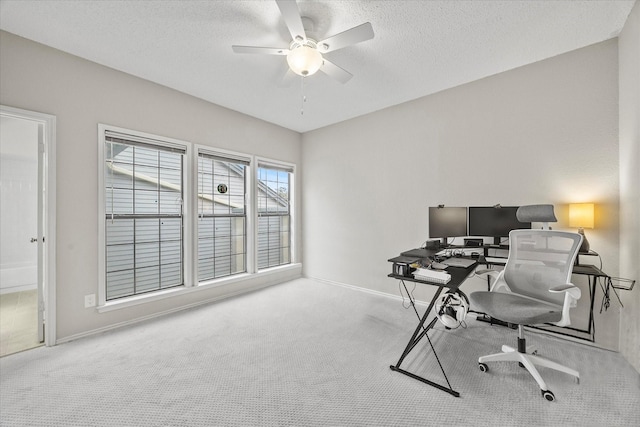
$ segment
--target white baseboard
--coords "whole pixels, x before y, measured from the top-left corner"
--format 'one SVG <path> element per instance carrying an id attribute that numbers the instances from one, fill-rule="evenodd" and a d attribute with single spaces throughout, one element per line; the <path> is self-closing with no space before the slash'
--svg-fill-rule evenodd
<path id="1" fill-rule="evenodd" d="M 34 290 L 37 290 L 37 286 L 34 282 L 34 284 L 30 284 L 14 286 L 4 288 L 0 288 L 0 295 L 19 292 Z"/>
<path id="2" fill-rule="evenodd" d="M 398 295 L 388 293 L 374 290 L 357 286 L 344 283 L 316 277 L 305 276 L 306 278 L 330 285 L 338 286 L 358 291 L 383 297 L 392 299 L 398 301 L 407 301 L 406 297 L 404 298 Z M 429 304 L 420 300 L 416 300 L 415 303 L 420 306 L 426 306 Z"/>

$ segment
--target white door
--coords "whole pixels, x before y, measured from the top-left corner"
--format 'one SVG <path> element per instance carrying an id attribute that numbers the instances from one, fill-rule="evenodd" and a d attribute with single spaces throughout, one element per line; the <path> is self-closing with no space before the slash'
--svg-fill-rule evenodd
<path id="1" fill-rule="evenodd" d="M 15 171 L 14 187 L 3 188 L 2 203 L 8 202 L 2 210 L 3 246 L 3 266 L 19 267 L 16 271 L 10 271 L 4 276 L 19 278 L 13 285 L 18 291 L 21 287 L 30 287 L 34 280 L 37 291 L 36 312 L 33 319 L 36 324 L 38 342 L 43 342 L 47 345 L 55 345 L 55 198 L 55 117 L 48 115 L 4 106 L 0 106 L 2 145 L 3 187 L 11 181 L 11 169 Z M 8 292 L 9 285 L 5 279 L 1 292 Z"/>
<path id="2" fill-rule="evenodd" d="M 38 338 L 38 342 L 44 342 L 45 314 L 45 302 L 44 298 L 45 294 L 45 240 L 44 226 L 45 212 L 45 199 L 46 193 L 45 182 L 46 184 L 44 171 L 46 163 L 45 155 L 44 124 L 38 122 L 38 129 L 37 152 L 38 163 L 37 180 L 38 184 L 37 189 L 37 235 L 36 239 L 37 249 L 37 276 L 38 298 L 37 320 Z"/>

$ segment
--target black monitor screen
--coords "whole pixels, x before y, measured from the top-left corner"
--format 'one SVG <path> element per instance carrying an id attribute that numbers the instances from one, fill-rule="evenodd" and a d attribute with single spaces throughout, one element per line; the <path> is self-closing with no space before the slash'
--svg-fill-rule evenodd
<path id="1" fill-rule="evenodd" d="M 429 207 L 429 238 L 463 237 L 467 235 L 467 207 Z"/>
<path id="2" fill-rule="evenodd" d="M 516 229 L 522 229 L 531 228 L 531 223 L 523 223 L 518 221 L 516 217 L 517 206 L 515 207 L 469 207 L 469 236 L 507 237 L 510 231 Z"/>

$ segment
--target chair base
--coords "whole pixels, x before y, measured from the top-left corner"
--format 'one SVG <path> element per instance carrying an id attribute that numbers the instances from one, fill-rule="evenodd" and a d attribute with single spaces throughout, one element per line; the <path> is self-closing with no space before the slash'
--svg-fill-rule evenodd
<path id="1" fill-rule="evenodd" d="M 479 357 L 478 361 L 481 366 L 486 362 L 499 361 L 516 361 L 526 368 L 536 381 L 543 393 L 548 392 L 547 385 L 538 371 L 536 366 L 544 367 L 569 374 L 575 377 L 579 384 L 579 373 L 575 370 L 555 362 L 536 355 L 536 351 L 530 347 L 525 349 L 525 341 L 521 334 L 519 341 L 519 347 L 520 351 L 507 345 L 502 345 L 502 353 L 498 353 Z M 520 327 L 521 332 L 522 334 L 522 327 Z"/>

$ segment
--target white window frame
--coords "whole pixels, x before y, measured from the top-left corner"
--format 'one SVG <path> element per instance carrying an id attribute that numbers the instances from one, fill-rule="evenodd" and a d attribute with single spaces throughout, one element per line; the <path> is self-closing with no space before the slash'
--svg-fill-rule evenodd
<path id="1" fill-rule="evenodd" d="M 196 144 L 194 147 L 194 157 L 193 164 L 195 165 L 194 178 L 194 183 L 191 200 L 192 204 L 192 210 L 195 214 L 195 223 L 193 227 L 192 242 L 193 266 L 192 264 L 194 283 L 198 286 L 203 287 L 218 286 L 226 284 L 231 280 L 255 273 L 254 260 L 254 252 L 252 249 L 254 246 L 254 217 L 253 212 L 255 204 L 253 203 L 252 190 L 254 186 L 253 180 L 254 160 L 253 156 L 244 153 L 210 147 Z M 201 153 L 231 160 L 238 160 L 249 163 L 245 171 L 245 219 L 246 223 L 245 228 L 246 260 L 246 272 L 211 279 L 200 282 L 198 271 L 198 229 L 199 223 L 198 219 L 200 214 L 198 207 L 199 157 Z"/>
<path id="2" fill-rule="evenodd" d="M 301 267 L 297 258 L 297 217 L 296 196 L 297 166 L 291 163 L 208 146 L 195 144 L 190 142 L 104 124 L 98 124 L 98 211 L 99 221 L 98 244 L 98 291 L 97 312 L 103 313 L 145 303 L 186 294 L 208 288 L 239 283 L 254 279 L 263 284 L 268 282 L 270 277 L 288 271 L 299 271 Z M 183 241 L 182 239 L 184 285 L 106 301 L 106 228 L 105 147 L 107 131 L 124 135 L 133 138 L 142 138 L 156 144 L 171 147 L 179 147 L 184 150 L 183 187 Z M 198 217 L 198 156 L 199 152 L 232 159 L 236 158 L 250 162 L 246 170 L 246 267 L 246 272 L 212 279 L 198 283 L 197 247 L 198 243 L 197 223 Z M 290 263 L 258 270 L 257 224 L 258 220 L 257 197 L 258 178 L 257 172 L 259 166 L 287 169 L 293 174 L 289 190 L 290 240 Z M 221 298 L 217 295 L 213 300 Z"/>
<path id="3" fill-rule="evenodd" d="M 193 287 L 192 267 L 193 263 L 192 247 L 189 243 L 189 236 L 193 236 L 193 219 L 191 207 L 187 200 L 192 191 L 192 144 L 187 142 L 175 139 L 117 127 L 105 124 L 98 124 L 98 205 L 99 221 L 98 244 L 98 308 L 103 307 L 129 305 L 143 299 L 152 299 L 161 295 L 173 293 L 187 287 Z M 182 190 L 183 194 L 182 212 L 183 226 L 182 248 L 183 252 L 183 272 L 184 285 L 137 295 L 125 297 L 110 301 L 106 301 L 106 206 L 105 199 L 106 195 L 105 184 L 105 145 L 107 132 L 116 133 L 133 138 L 139 138 L 150 141 L 159 146 L 170 147 L 179 147 L 185 150 L 183 157 L 184 163 L 182 174 L 183 186 Z"/>
<path id="4" fill-rule="evenodd" d="M 296 255 L 297 228 L 296 225 L 297 220 L 296 199 L 296 194 L 297 168 L 296 164 L 264 157 L 255 157 L 255 170 L 253 178 L 253 185 L 254 193 L 252 198 L 255 208 L 253 211 L 254 224 L 253 237 L 255 243 L 252 249 L 254 257 L 254 272 L 262 272 L 280 268 L 285 268 L 298 263 Z M 258 194 L 258 170 L 262 167 L 268 168 L 271 167 L 277 169 L 287 169 L 291 171 L 292 177 L 290 181 L 289 196 L 290 238 L 290 259 L 289 263 L 258 270 L 258 204 L 257 200 Z"/>

